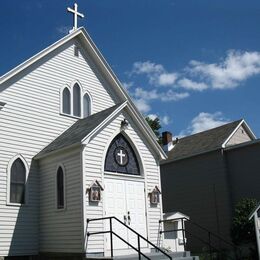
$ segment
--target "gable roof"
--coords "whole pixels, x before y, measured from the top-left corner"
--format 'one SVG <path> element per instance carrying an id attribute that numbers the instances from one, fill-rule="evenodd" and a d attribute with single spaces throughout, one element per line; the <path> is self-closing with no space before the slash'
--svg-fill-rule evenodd
<path id="1" fill-rule="evenodd" d="M 98 66 L 110 84 L 111 87 L 118 96 L 121 102 L 128 101 L 128 106 L 131 111 L 134 115 L 139 124 L 141 124 L 144 129 L 144 133 L 148 140 L 148 141 L 152 146 L 161 159 L 166 159 L 167 156 L 157 141 L 157 138 L 152 130 L 142 115 L 138 110 L 129 95 L 120 82 L 102 55 L 89 35 L 83 27 L 82 27 L 67 35 L 53 44 L 24 62 L 5 74 L 0 78 L 0 85 L 17 75 L 37 62 L 61 46 L 65 44 L 71 40 L 75 38 L 79 41 Z"/>
<path id="2" fill-rule="evenodd" d="M 41 158 L 50 153 L 61 149 L 73 146 L 80 145 L 83 139 L 89 134 L 103 122 L 111 115 L 115 113 L 117 110 L 121 110 L 121 109 L 125 103 L 121 103 L 102 111 L 83 119 L 80 119 L 76 122 L 69 128 L 55 139 L 55 140 L 48 145 L 34 157 L 37 159 Z"/>
<path id="3" fill-rule="evenodd" d="M 225 148 L 225 144 L 229 141 L 239 127 L 243 124 L 251 138 L 254 139 L 256 138 L 248 126 L 243 119 L 241 119 L 212 129 L 202 132 L 188 136 L 178 139 L 173 142 L 174 146 L 168 154 L 168 159 L 164 162 L 162 164 L 171 162 L 172 161 L 178 160 L 208 152 L 223 148 Z"/>

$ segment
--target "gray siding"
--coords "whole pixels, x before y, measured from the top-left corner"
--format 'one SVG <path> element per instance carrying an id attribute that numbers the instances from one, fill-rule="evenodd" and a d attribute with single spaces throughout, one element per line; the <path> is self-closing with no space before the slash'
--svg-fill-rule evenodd
<path id="1" fill-rule="evenodd" d="M 83 249 L 82 232 L 83 234 L 82 203 L 82 179 L 81 156 L 81 150 L 77 149 L 72 151 L 53 156 L 40 160 L 40 201 L 40 252 L 53 252 L 76 253 L 82 253 Z M 57 209 L 56 194 L 56 175 L 58 167 L 61 163 L 65 169 L 65 209 Z"/>
<path id="2" fill-rule="evenodd" d="M 228 187 L 228 182 L 225 165 L 220 151 L 218 152 L 214 152 L 177 161 L 167 164 L 161 166 L 162 192 L 163 198 L 164 212 L 170 212 L 179 211 L 189 216 L 192 220 L 213 232 L 220 235 L 226 239 L 230 239 L 230 218 L 231 214 L 230 203 L 230 197 Z M 192 249 L 197 249 L 198 247 L 205 246 L 189 236 L 187 241 L 192 242 Z M 192 227 L 191 231 L 194 235 L 198 234 L 207 240 L 207 233 L 203 234 L 202 230 L 196 230 Z"/>
<path id="3" fill-rule="evenodd" d="M 259 187 L 260 179 L 260 164 L 259 160 L 260 156 L 260 144 L 259 143 L 250 145 L 228 150 L 226 152 L 228 167 L 229 169 L 231 188 L 233 203 L 233 207 L 240 200 L 243 198 L 254 198 L 260 201 L 260 191 Z"/>

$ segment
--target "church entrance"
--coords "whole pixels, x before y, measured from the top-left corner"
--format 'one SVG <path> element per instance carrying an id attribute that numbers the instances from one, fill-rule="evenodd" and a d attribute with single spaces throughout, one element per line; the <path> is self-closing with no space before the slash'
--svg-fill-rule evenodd
<path id="1" fill-rule="evenodd" d="M 127 180 L 123 179 L 118 179 L 106 177 L 105 180 L 105 216 L 114 216 L 133 229 L 143 236 L 147 238 L 147 230 L 146 213 L 144 185 L 144 181 Z M 113 231 L 127 241 L 133 246 L 138 247 L 137 240 L 137 235 L 127 228 L 113 219 Z M 113 247 L 118 250 L 123 249 L 130 249 L 130 247 L 122 241 L 114 236 L 113 237 Z M 107 250 L 110 250 L 110 238 L 107 234 Z M 141 240 L 141 247 L 147 247 L 147 243 Z M 106 230 L 109 230 L 109 224 L 107 220 Z"/>

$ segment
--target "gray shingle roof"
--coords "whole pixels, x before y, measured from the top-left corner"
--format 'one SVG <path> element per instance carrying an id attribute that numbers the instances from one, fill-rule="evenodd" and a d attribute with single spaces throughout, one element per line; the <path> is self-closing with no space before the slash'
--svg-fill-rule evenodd
<path id="1" fill-rule="evenodd" d="M 193 156 L 199 154 L 218 149 L 222 147 L 222 145 L 236 128 L 240 123 L 242 119 L 209 130 L 192 135 L 182 138 L 178 139 L 177 144 L 174 140 L 174 147 L 168 154 L 168 159 L 162 162 L 162 164 L 181 159 Z"/>
<path id="2" fill-rule="evenodd" d="M 37 158 L 47 154 L 48 153 L 76 144 L 80 144 L 82 139 L 85 137 L 93 130 L 98 126 L 122 104 L 121 102 L 120 104 L 114 105 L 114 106 L 83 119 L 80 119 L 76 122 L 73 125 L 60 135 L 52 142 L 41 151 L 35 156 Z"/>

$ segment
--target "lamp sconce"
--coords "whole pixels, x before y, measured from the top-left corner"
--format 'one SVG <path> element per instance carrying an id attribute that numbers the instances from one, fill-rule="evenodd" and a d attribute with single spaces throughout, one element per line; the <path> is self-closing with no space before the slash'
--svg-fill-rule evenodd
<path id="1" fill-rule="evenodd" d="M 89 195 L 89 201 L 94 202 L 99 202 L 101 199 L 101 193 L 104 189 L 100 183 L 96 180 L 97 181 L 93 182 L 87 190 L 87 191 Z"/>
<path id="2" fill-rule="evenodd" d="M 121 121 L 121 130 L 125 130 L 128 126 L 129 124 L 127 120 L 125 119 Z"/>
<path id="3" fill-rule="evenodd" d="M 150 202 L 152 205 L 156 205 L 158 204 L 160 200 L 160 196 L 161 192 L 158 187 L 159 186 L 155 186 L 155 187 L 152 192 L 149 193 L 150 201 Z"/>

